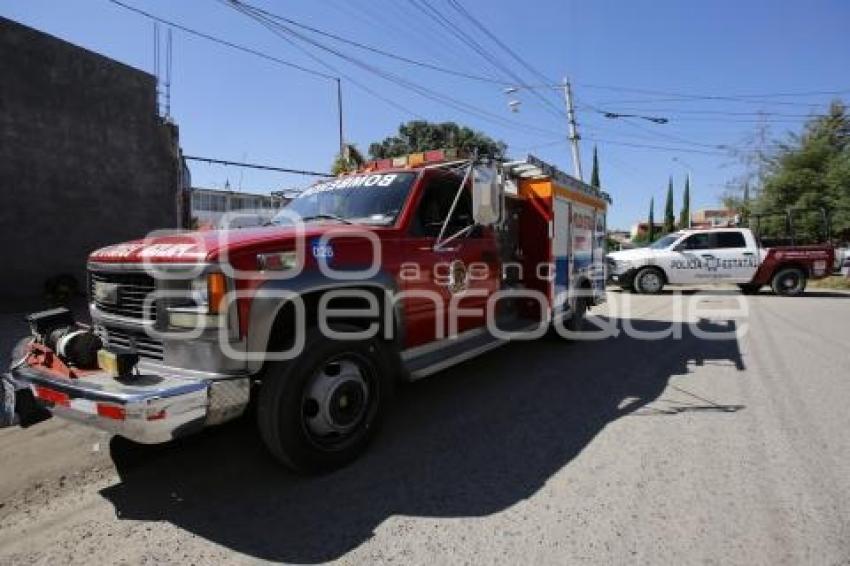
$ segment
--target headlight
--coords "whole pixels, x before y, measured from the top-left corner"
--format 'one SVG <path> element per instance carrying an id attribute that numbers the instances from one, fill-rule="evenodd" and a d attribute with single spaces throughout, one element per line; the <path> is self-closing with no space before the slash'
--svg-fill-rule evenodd
<path id="1" fill-rule="evenodd" d="M 209 305 L 209 286 L 206 277 L 194 279 L 191 283 L 191 297 L 196 305 L 206 307 Z"/>
<path id="2" fill-rule="evenodd" d="M 629 269 L 629 262 L 622 260 L 615 260 L 613 263 L 613 270 L 615 274 L 621 274 Z"/>
<path id="3" fill-rule="evenodd" d="M 222 326 L 224 319 L 223 313 L 227 288 L 224 273 L 211 273 L 195 279 L 191 283 L 191 297 L 196 306 L 188 306 L 172 307 L 168 309 L 169 322 L 171 326 L 186 328 L 215 327 Z"/>

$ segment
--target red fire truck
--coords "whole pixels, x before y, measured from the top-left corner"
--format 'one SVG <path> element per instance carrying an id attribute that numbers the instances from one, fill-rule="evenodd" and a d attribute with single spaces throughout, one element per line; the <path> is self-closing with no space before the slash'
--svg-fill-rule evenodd
<path id="1" fill-rule="evenodd" d="M 371 162 L 359 172 L 319 183 L 303 191 L 268 226 L 238 230 L 155 235 L 142 240 L 110 246 L 91 253 L 88 264 L 91 326 L 79 325 L 64 309 L 31 314 L 32 335 L 18 344 L 11 372 L 5 376 L 7 420 L 27 425 L 49 414 L 97 427 L 142 443 L 158 443 L 236 418 L 255 404 L 259 432 L 272 454 L 295 471 L 314 472 L 342 466 L 362 452 L 375 433 L 388 406 L 395 380 L 417 380 L 518 338 L 529 339 L 548 331 L 577 331 L 587 309 L 605 300 L 604 248 L 608 195 L 533 157 L 513 162 L 463 158 L 442 150 Z"/>

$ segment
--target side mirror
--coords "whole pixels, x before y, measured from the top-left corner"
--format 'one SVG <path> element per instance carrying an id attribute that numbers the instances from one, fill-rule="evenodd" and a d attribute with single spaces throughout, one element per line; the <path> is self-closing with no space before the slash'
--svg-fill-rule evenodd
<path id="1" fill-rule="evenodd" d="M 682 243 L 675 245 L 672 249 L 672 251 L 679 252 L 686 250 L 686 246 Z"/>
<path id="2" fill-rule="evenodd" d="M 476 224 L 488 226 L 500 222 L 502 215 L 502 201 L 501 186 L 495 166 L 489 165 L 481 165 L 473 167 L 472 178 L 472 195 L 473 217 Z"/>

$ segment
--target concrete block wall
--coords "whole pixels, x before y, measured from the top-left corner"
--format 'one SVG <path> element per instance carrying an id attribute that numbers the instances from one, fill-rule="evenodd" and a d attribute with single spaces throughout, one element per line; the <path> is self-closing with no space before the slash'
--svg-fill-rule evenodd
<path id="1" fill-rule="evenodd" d="M 176 126 L 164 123 L 158 115 L 154 76 L 4 18 L 0 17 L 0 299 L 41 296 L 45 279 L 65 272 L 74 275 L 84 287 L 86 254 L 100 246 L 145 236 L 149 231 L 178 225 L 179 155 Z"/>

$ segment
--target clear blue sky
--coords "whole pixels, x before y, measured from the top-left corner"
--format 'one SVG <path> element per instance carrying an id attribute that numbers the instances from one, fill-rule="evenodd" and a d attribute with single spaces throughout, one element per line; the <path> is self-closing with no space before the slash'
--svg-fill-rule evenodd
<path id="1" fill-rule="evenodd" d="M 805 114 L 823 109 L 833 95 L 756 97 L 741 101 L 697 99 L 629 91 L 620 88 L 727 97 L 841 90 L 850 99 L 850 3 L 845 0 L 702 1 L 662 0 L 620 1 L 534 0 L 527 2 L 459 0 L 477 19 L 552 82 L 568 74 L 575 83 L 585 176 L 589 176 L 592 145 L 598 144 L 603 184 L 616 201 L 608 225 L 625 228 L 646 214 L 649 198 L 654 195 L 659 218 L 669 174 L 674 176 L 677 212 L 686 173 L 692 171 L 692 208 L 716 204 L 725 182 L 740 170 L 734 159 L 712 147 L 719 145 L 745 147 L 756 125 L 756 112 L 765 111 L 775 138 L 799 128 Z M 338 147 L 335 84 L 174 30 L 172 113 L 180 127 L 182 145 L 186 153 L 326 171 Z M 456 120 L 505 141 L 514 157 L 530 151 L 572 172 L 563 118 L 528 92 L 517 94 L 522 111 L 511 114 L 502 87 L 421 69 L 319 38 L 364 61 L 489 113 L 485 118 L 422 97 L 325 52 L 312 51 L 341 72 L 430 121 Z M 513 81 L 442 29 L 409 0 L 355 0 L 289 1 L 251 0 L 269 11 L 397 54 L 473 74 Z M 103 0 L 1 0 L 0 14 L 149 72 L 153 67 L 153 23 Z M 216 0 L 124 0 L 130 4 L 185 25 L 336 76 L 258 23 Z M 346 138 L 361 148 L 394 132 L 400 123 L 415 117 L 384 102 L 343 79 Z M 195 185 L 221 187 L 228 179 L 233 187 L 262 191 L 306 184 L 307 178 L 196 163 L 191 168 Z M 530 85 L 542 82 L 464 20 L 447 0 L 427 0 L 432 6 L 468 33 Z M 636 119 L 605 119 L 594 109 L 666 117 L 671 121 L 663 126 Z M 560 109 L 557 91 L 542 93 Z M 664 148 L 632 147 L 626 143 Z M 526 125 L 504 124 L 505 119 Z"/>

